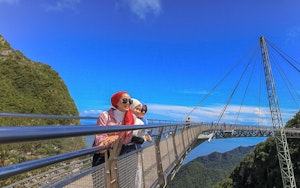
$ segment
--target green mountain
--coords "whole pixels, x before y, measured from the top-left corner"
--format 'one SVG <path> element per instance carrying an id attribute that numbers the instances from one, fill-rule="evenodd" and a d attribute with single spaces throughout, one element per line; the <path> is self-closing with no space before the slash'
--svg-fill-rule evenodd
<path id="1" fill-rule="evenodd" d="M 12 49 L 7 41 L 0 35 L 0 96 L 1 100 L 0 105 L 0 112 L 25 113 L 43 114 L 64 115 L 78 115 L 78 111 L 76 105 L 71 97 L 65 84 L 57 72 L 47 65 L 39 62 L 32 61 L 25 57 L 20 51 Z M 56 121 L 47 122 L 47 124 L 52 124 L 69 123 L 71 120 L 63 121 L 54 120 Z M 8 124 L 21 125 L 17 122 L 3 121 L 1 118 L 0 125 L 4 125 Z M 72 124 L 78 124 L 78 120 L 74 121 L 71 121 Z M 32 120 L 26 123 L 32 125 Z M 40 122 L 33 122 L 38 125 Z M 25 121 L 27 120 L 22 120 L 22 125 Z"/>
<path id="2" fill-rule="evenodd" d="M 283 187 L 279 165 L 276 145 L 274 137 L 269 137 L 266 142 L 259 143 L 254 150 L 254 146 L 249 148 L 240 147 L 234 150 L 222 154 L 220 153 L 215 153 L 195 159 L 182 167 L 168 186 L 169 188 L 184 187 L 194 188 L 199 187 L 232 188 L 248 188 L 276 187 L 278 188 Z M 300 139 L 290 138 L 288 142 L 291 157 L 297 186 L 300 187 Z M 300 128 L 300 110 L 293 118 L 286 123 L 286 127 L 294 128 Z"/>
<path id="3" fill-rule="evenodd" d="M 0 35 L 0 112 L 11 113 L 40 114 L 78 116 L 78 110 L 64 82 L 57 72 L 47 65 L 39 62 L 34 62 L 23 55 L 20 51 L 12 49 L 9 43 Z M 44 157 L 86 147 L 84 136 L 83 137 L 69 138 L 27 143 L 5 144 L 0 144 L 0 166 L 5 166 L 30 160 Z M 50 119 L 26 118 L 16 118 L 0 117 L 0 126 L 21 126 L 34 125 L 38 126 L 49 125 L 79 125 L 79 119 Z M 30 176 L 36 173 L 41 173 L 39 171 L 27 173 L 7 180 L 0 181 L 0 187 L 7 185 L 16 180 Z"/>
<path id="4" fill-rule="evenodd" d="M 230 176 L 230 177 L 219 183 L 216 187 L 224 188 L 228 187 L 233 187 L 237 188 L 244 187 L 254 188 L 267 187 L 276 187 L 278 188 L 283 187 L 277 152 L 275 140 L 273 137 L 269 137 L 266 142 L 258 144 L 254 151 L 248 154 L 245 158 L 235 169 Z M 300 187 L 300 139 L 292 138 L 287 139 L 290 152 L 297 187 Z M 300 128 L 300 110 L 293 118 L 287 122 L 286 127 L 291 127 Z"/>
<path id="5" fill-rule="evenodd" d="M 168 187 L 173 188 L 180 188 L 185 187 L 194 188 L 211 187 L 218 182 L 225 178 L 229 176 L 229 175 L 233 170 L 248 153 L 254 150 L 255 146 L 251 146 L 247 147 L 239 147 L 233 150 L 223 153 L 215 152 L 210 154 L 210 155 L 198 157 L 185 165 L 180 169 L 174 178 L 168 186 Z"/>

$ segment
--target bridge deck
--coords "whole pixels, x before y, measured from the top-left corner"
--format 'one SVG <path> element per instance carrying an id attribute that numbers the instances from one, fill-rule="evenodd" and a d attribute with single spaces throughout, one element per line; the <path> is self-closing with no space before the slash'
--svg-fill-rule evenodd
<path id="1" fill-rule="evenodd" d="M 272 136 L 274 131 L 269 127 L 237 126 L 239 125 L 229 126 L 225 130 L 223 126 L 213 126 L 210 124 L 201 123 L 188 126 L 184 124 L 164 125 L 130 126 L 133 130 L 137 129 L 151 129 L 154 139 L 152 143 L 140 150 L 135 151 L 129 155 L 120 156 L 117 160 L 118 181 L 119 187 L 134 187 L 137 171 L 141 174 L 141 178 L 142 187 L 149 187 L 164 186 L 172 178 L 179 168 L 188 153 L 194 148 L 196 144 L 202 144 L 201 140 L 206 140 L 210 141 L 214 138 L 241 137 Z M 41 177 L 35 176 L 29 177 L 17 182 L 11 183 L 8 187 L 15 185 L 51 187 L 55 186 L 58 187 L 94 187 L 93 182 L 98 182 L 97 187 L 106 187 L 105 182 L 106 175 L 104 165 L 91 168 L 91 155 L 96 151 L 101 150 L 101 148 L 88 148 L 83 151 L 76 151 L 26 162 L 0 167 L 0 176 L 1 180 L 6 180 L 12 176 L 43 167 L 56 163 L 56 168 L 61 171 L 65 170 L 66 173 L 61 172 L 55 175 L 55 169 L 51 169 L 47 176 L 47 172 L 41 173 Z M 0 127 L 0 144 L 6 143 L 36 141 L 48 139 L 79 136 L 103 133 L 104 130 L 97 127 L 65 126 L 55 126 L 51 127 L 27 127 L 25 130 L 24 127 Z M 296 138 L 300 137 L 300 129 L 286 129 L 287 137 Z M 131 128 L 127 126 L 121 126 L 117 128 L 112 131 L 124 131 Z M 72 159 L 79 162 L 66 166 L 66 163 L 59 163 Z M 87 156 L 88 160 L 82 161 L 75 158 L 84 156 Z M 111 131 L 112 127 L 108 127 L 106 131 Z M 98 178 L 95 181 L 93 174 Z"/>

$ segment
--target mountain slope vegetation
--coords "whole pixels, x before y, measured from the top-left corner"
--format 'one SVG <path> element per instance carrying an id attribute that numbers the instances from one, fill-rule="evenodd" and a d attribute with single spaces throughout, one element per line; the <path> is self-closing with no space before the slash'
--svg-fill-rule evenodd
<path id="1" fill-rule="evenodd" d="M 223 153 L 215 152 L 210 154 L 210 155 L 198 157 L 185 165 L 180 169 L 174 178 L 168 186 L 168 187 L 173 188 L 189 187 L 190 188 L 211 187 L 218 182 L 227 177 L 245 156 L 251 151 L 253 151 L 255 146 L 250 146 L 248 147 L 239 147 L 233 150 Z"/>
<path id="2" fill-rule="evenodd" d="M 47 65 L 39 62 L 34 62 L 23 55 L 20 51 L 12 49 L 9 43 L 0 35 L 0 113 L 13 113 L 36 114 L 62 115 L 73 116 L 78 116 L 78 110 L 64 82 L 57 72 Z M 86 146 L 84 137 L 78 137 L 76 138 L 70 138 L 36 142 L 25 143 L 3 144 L 0 145 L 0 166 L 6 166 L 31 160 L 87 147 Z M 79 125 L 79 119 L 50 119 L 17 117 L 0 117 L 0 126 L 24 126 L 24 130 L 28 126 L 63 125 Z M 15 181 L 32 175 L 41 172 L 37 171 L 23 174 L 19 176 L 0 181 L 0 187 L 7 185 Z"/>
<path id="3" fill-rule="evenodd" d="M 279 188 L 283 186 L 277 153 L 275 138 L 269 137 L 266 142 L 258 144 L 254 151 L 248 154 L 245 158 L 235 169 L 229 177 L 216 185 L 217 188 L 232 187 L 236 188 L 241 187 L 247 187 L 251 188 L 260 187 L 275 187 Z M 297 187 L 300 187 L 300 140 L 295 138 L 288 138 L 288 144 L 293 165 L 294 173 Z M 286 123 L 286 128 L 300 128 L 300 110 L 293 118 Z"/>
<path id="4" fill-rule="evenodd" d="M 283 187 L 279 165 L 276 145 L 274 137 L 270 137 L 264 142 L 262 142 L 248 150 L 248 148 L 240 147 L 234 150 L 222 154 L 216 152 L 206 156 L 198 157 L 182 167 L 176 175 L 174 179 L 169 183 L 168 187 L 172 188 L 181 187 L 198 188 L 203 187 L 226 188 L 238 188 L 242 187 L 247 188 L 276 187 L 278 188 Z M 297 187 L 300 187 L 300 140 L 295 138 L 289 138 L 288 143 L 294 171 Z M 300 128 L 300 110 L 293 118 L 286 123 L 286 128 Z"/>
<path id="5" fill-rule="evenodd" d="M 55 71 L 48 65 L 41 63 L 32 61 L 25 57 L 20 51 L 12 49 L 7 41 L 0 35 L 0 96 L 1 100 L 0 107 L 0 112 L 13 113 L 43 114 L 64 115 L 78 115 L 78 111 L 76 106 L 68 91 L 67 87 L 56 71 Z M 16 122 L 0 119 L 1 125 L 20 125 L 25 123 L 29 125 L 36 124 L 37 126 L 41 122 L 31 121 L 27 122 L 25 118 L 20 122 Z M 60 124 L 70 122 L 70 120 L 51 120 L 46 124 Z M 73 121 L 71 123 L 76 124 L 79 120 Z"/>

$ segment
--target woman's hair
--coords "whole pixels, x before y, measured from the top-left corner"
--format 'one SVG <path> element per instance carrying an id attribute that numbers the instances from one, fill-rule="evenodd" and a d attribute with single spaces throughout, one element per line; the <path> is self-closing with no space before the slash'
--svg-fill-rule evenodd
<path id="1" fill-rule="evenodd" d="M 146 114 L 147 110 L 147 105 L 143 104 L 142 107 L 141 111 L 145 111 Z"/>

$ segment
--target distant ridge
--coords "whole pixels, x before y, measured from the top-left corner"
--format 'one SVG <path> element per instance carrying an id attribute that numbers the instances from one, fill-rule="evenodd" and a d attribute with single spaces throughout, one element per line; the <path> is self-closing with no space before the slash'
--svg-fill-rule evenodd
<path id="1" fill-rule="evenodd" d="M 230 175 L 233 170 L 247 154 L 255 149 L 255 146 L 242 147 L 242 146 L 234 149 L 230 151 L 222 153 L 214 152 L 206 156 L 202 156 L 195 159 L 183 166 L 175 176 L 171 183 L 166 187 L 174 188 L 178 188 L 187 187 L 191 188 L 202 187 L 211 187 L 218 182 Z"/>
<path id="2" fill-rule="evenodd" d="M 218 188 L 231 187 L 235 188 L 246 187 L 252 188 L 271 187 L 275 187 L 279 188 L 283 186 L 279 164 L 278 159 L 278 155 L 275 141 L 275 137 L 270 137 L 264 142 L 262 142 L 257 145 L 254 151 L 249 153 L 234 170 L 229 177 L 225 179 L 218 183 L 215 187 Z M 300 149 L 300 139 L 294 138 L 290 138 L 286 141 L 288 141 L 289 149 L 293 165 L 294 173 L 295 178 L 297 187 L 300 187 Z M 300 111 L 298 111 L 294 117 L 286 123 L 285 127 L 291 127 L 300 128 Z"/>
<path id="3" fill-rule="evenodd" d="M 218 152 L 214 152 L 206 156 L 202 156 L 195 159 L 193 160 L 203 163 L 206 168 L 213 168 L 229 170 L 233 170 L 234 167 L 250 152 L 254 151 L 254 150 L 256 146 L 254 145 L 255 146 L 251 146 L 245 147 L 241 146 L 227 152 L 222 153 Z"/>
<path id="4" fill-rule="evenodd" d="M 186 187 L 192 188 L 201 187 L 228 188 L 234 188 L 247 187 L 251 188 L 272 187 L 283 187 L 277 153 L 276 145 L 274 137 L 269 137 L 266 141 L 250 147 L 239 147 L 233 150 L 221 154 L 221 153 L 216 152 L 206 156 L 199 157 L 183 166 L 168 186 L 173 188 Z M 300 139 L 294 138 L 290 138 L 288 141 L 289 148 L 293 165 L 294 173 L 297 186 L 298 188 L 300 185 Z M 285 127 L 291 127 L 300 128 L 300 111 L 298 111 L 293 118 L 286 123 Z M 234 162 L 236 158 L 236 163 Z"/>

